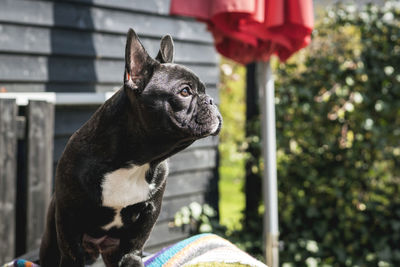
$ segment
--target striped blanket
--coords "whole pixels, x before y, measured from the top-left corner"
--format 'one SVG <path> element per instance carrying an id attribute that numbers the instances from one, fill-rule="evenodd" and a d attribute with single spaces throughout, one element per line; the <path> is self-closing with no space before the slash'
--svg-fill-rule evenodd
<path id="1" fill-rule="evenodd" d="M 213 234 L 200 234 L 181 241 L 173 245 L 163 249 L 157 253 L 143 259 L 145 267 L 178 267 L 182 266 L 189 267 L 250 267 L 266 267 L 266 265 L 247 254 L 225 239 Z M 4 267 L 41 267 L 33 263 L 23 260 L 16 260 L 3 266 Z"/>
<path id="2" fill-rule="evenodd" d="M 243 266 L 266 267 L 266 265 L 258 261 L 235 246 L 225 239 L 213 234 L 200 234 L 184 240 L 176 244 L 166 248 L 144 260 L 145 266 L 148 267 L 157 267 L 161 266 L 166 267 L 179 267 L 177 266 L 194 267 L 228 266 L 230 267 Z"/>
<path id="3" fill-rule="evenodd" d="M 40 266 L 29 261 L 27 261 L 22 259 L 18 259 L 2 266 L 5 267 L 40 267 Z"/>

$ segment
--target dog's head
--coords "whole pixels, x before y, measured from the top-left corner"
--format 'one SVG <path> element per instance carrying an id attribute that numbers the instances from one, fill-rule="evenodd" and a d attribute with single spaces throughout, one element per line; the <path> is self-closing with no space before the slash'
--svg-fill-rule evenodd
<path id="1" fill-rule="evenodd" d="M 222 118 L 215 104 L 210 96 L 206 94 L 204 85 L 194 73 L 186 67 L 173 63 L 174 51 L 174 46 L 171 36 L 167 35 L 162 38 L 159 52 L 155 59 L 151 58 L 146 51 L 135 32 L 131 28 L 128 33 L 127 39 L 125 60 L 126 60 L 124 79 L 124 89 L 134 107 L 138 111 L 139 117 L 146 129 L 146 132 L 182 140 L 194 140 L 208 136 L 218 134 L 222 123 Z"/>

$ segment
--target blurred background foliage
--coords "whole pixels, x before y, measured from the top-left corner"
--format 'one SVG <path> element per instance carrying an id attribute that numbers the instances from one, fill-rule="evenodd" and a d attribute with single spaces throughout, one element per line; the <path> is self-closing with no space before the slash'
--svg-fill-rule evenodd
<path id="1" fill-rule="evenodd" d="M 276 109 L 280 238 L 282 245 L 280 260 L 283 266 L 400 266 L 400 2 L 389 1 L 384 5 L 367 5 L 360 8 L 350 5 L 327 8 L 317 22 L 311 45 L 295 55 L 284 65 L 273 60 L 276 83 Z M 221 223 L 228 228 L 217 227 L 219 232 L 254 254 L 261 254 L 262 210 L 261 198 L 259 217 L 250 231 L 240 226 L 245 218 L 236 211 L 246 209 L 243 205 L 243 185 L 246 161 L 253 161 L 252 170 L 258 179 L 263 166 L 262 161 L 246 152 L 248 147 L 260 148 L 260 139 L 258 135 L 245 137 L 245 68 L 226 60 L 221 61 L 221 108 L 225 121 L 221 137 L 221 154 L 220 211 Z M 246 127 L 259 128 L 259 120 Z"/>
<path id="2" fill-rule="evenodd" d="M 245 80 L 246 68 L 222 57 L 220 65 L 220 99 L 221 97 L 220 111 L 224 119 L 224 124 L 220 136 L 220 142 L 219 149 L 221 154 L 219 171 L 223 178 L 219 181 L 220 205 L 224 206 L 220 210 L 220 216 L 221 224 L 228 226 L 229 229 L 241 229 L 241 213 L 244 209 L 245 197 L 241 190 L 243 186 L 243 180 L 245 173 L 244 166 L 244 159 L 245 155 L 241 147 L 245 138 L 245 101 L 246 87 Z"/>
<path id="3" fill-rule="evenodd" d="M 308 261 L 337 266 L 400 266 L 400 32 L 400 2 L 388 2 L 382 7 L 370 4 L 358 12 L 354 6 L 339 6 L 329 9 L 316 28 L 311 45 L 288 63 L 277 66 L 276 89 L 277 132 L 280 224 L 281 238 L 285 245 L 281 255 L 281 262 L 290 262 L 299 267 Z"/>

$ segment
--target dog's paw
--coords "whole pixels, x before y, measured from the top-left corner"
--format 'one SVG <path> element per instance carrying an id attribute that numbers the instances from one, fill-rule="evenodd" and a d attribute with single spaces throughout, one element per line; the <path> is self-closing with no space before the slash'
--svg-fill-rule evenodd
<path id="1" fill-rule="evenodd" d="M 133 254 L 126 254 L 121 260 L 119 264 L 119 267 L 144 267 L 143 261 L 142 260 L 140 256 Z"/>

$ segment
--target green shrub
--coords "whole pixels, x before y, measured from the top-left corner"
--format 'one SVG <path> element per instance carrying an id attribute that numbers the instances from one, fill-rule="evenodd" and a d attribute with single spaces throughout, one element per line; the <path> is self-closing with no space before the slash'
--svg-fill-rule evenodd
<path id="1" fill-rule="evenodd" d="M 174 216 L 174 221 L 170 222 L 169 227 L 174 228 L 180 228 L 184 229 L 187 228 L 192 235 L 203 233 L 209 233 L 211 232 L 222 235 L 226 232 L 226 228 L 220 225 L 218 221 L 217 213 L 212 207 L 207 204 L 202 205 L 196 202 L 192 202 L 187 206 L 182 207 Z"/>
<path id="2" fill-rule="evenodd" d="M 295 266 L 305 266 L 313 263 L 330 266 L 400 266 L 400 3 L 392 1 L 381 7 L 370 5 L 358 11 L 352 6 L 338 6 L 328 11 L 323 20 L 316 28 L 311 45 L 288 62 L 277 66 L 276 81 L 276 91 L 277 137 L 280 239 L 284 242 L 284 248 L 281 252 L 281 262 L 291 263 Z"/>

